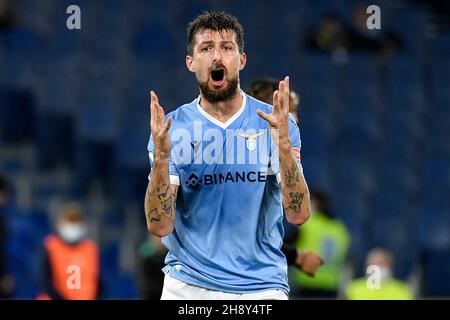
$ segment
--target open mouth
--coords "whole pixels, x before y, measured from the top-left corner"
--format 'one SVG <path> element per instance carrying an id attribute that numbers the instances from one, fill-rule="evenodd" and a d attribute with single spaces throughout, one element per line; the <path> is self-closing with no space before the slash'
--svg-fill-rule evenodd
<path id="1" fill-rule="evenodd" d="M 211 78 L 213 85 L 218 86 L 220 86 L 224 81 L 224 79 L 225 73 L 223 69 L 219 69 L 211 71 Z"/>

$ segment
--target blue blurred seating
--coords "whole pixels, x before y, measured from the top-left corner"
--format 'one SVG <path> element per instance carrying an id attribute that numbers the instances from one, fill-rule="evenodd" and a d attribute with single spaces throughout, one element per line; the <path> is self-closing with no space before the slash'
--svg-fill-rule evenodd
<path id="1" fill-rule="evenodd" d="M 3 40 L 5 44 L 7 50 L 15 55 L 24 56 L 35 57 L 41 54 L 43 49 L 44 45 L 43 41 L 39 35 L 30 29 L 24 28 L 15 27 L 8 30 L 3 36 Z"/>
<path id="2" fill-rule="evenodd" d="M 65 164 L 72 167 L 74 164 L 74 160 L 76 152 L 75 145 L 75 125 L 72 117 L 65 115 L 60 115 L 56 113 L 47 113 L 45 114 L 41 114 L 36 118 L 38 125 L 37 126 L 35 138 L 36 150 L 36 155 L 38 162 L 40 168 L 50 168 L 60 164 Z"/>
<path id="3" fill-rule="evenodd" d="M 136 34 L 134 39 L 133 44 L 134 49 L 138 55 L 149 55 L 160 58 L 174 51 L 174 44 L 173 39 L 171 35 L 171 29 L 168 24 L 155 19 L 147 22 L 139 28 Z"/>
<path id="4" fill-rule="evenodd" d="M 450 285 L 449 287 L 450 279 L 450 246 L 449 248 L 434 250 L 427 250 L 423 255 L 422 261 L 423 265 L 422 288 L 421 294 L 426 297 L 439 298 L 444 298 L 450 296 Z"/>
<path id="5" fill-rule="evenodd" d="M 13 143 L 30 142 L 34 134 L 34 127 L 35 106 L 33 93 L 29 90 L 23 88 L 19 88 L 6 86 L 0 86 L 0 141 L 7 143 Z"/>
<path id="6" fill-rule="evenodd" d="M 115 242 L 111 242 L 101 248 L 101 268 L 102 284 L 104 292 L 104 299 L 134 299 L 138 298 L 138 293 L 134 277 L 121 271 L 119 265 L 119 243 Z"/>

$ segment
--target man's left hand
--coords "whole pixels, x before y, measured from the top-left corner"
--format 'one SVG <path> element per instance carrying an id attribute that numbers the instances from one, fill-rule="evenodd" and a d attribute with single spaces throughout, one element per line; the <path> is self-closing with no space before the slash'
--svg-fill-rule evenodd
<path id="1" fill-rule="evenodd" d="M 258 109 L 257 114 L 262 118 L 268 122 L 270 127 L 271 131 L 272 138 L 277 145 L 279 145 L 279 142 L 289 142 L 289 99 L 290 95 L 289 82 L 289 78 L 287 75 L 279 84 L 279 89 L 273 93 L 273 111 L 271 114 L 267 114 L 262 111 Z"/>

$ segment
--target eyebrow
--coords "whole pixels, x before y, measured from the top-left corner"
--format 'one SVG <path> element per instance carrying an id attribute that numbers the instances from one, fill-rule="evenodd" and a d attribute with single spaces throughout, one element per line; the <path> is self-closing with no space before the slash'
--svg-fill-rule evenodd
<path id="1" fill-rule="evenodd" d="M 212 44 L 215 42 L 211 40 L 207 41 L 204 41 L 198 44 L 201 45 L 207 45 Z M 222 44 L 231 44 L 235 45 L 233 41 L 227 40 L 223 40 L 219 42 Z"/>

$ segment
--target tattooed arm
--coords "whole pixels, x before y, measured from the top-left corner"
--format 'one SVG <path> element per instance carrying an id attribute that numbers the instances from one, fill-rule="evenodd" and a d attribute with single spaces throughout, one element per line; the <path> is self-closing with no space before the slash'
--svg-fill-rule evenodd
<path id="1" fill-rule="evenodd" d="M 281 187 L 282 193 L 282 202 L 288 222 L 296 225 L 300 225 L 306 222 L 310 214 L 310 206 L 309 191 L 301 168 L 298 164 L 294 155 L 289 134 L 289 78 L 287 77 L 279 83 L 279 89 L 274 92 L 273 97 L 273 113 L 267 114 L 258 109 L 257 114 L 269 123 L 272 139 L 278 150 L 279 154 Z"/>
<path id="2" fill-rule="evenodd" d="M 285 212 L 287 221 L 293 224 L 300 225 L 306 222 L 310 214 L 310 197 L 308 187 L 300 167 L 292 151 L 292 147 L 289 139 L 284 141 L 280 140 L 279 145 L 280 175 L 283 207 Z"/>
<path id="3" fill-rule="evenodd" d="M 172 232 L 174 226 L 175 210 L 178 186 L 174 185 L 170 185 L 168 167 L 168 160 L 158 160 L 160 161 L 155 161 L 145 198 L 145 211 L 148 231 L 157 236 L 162 237 Z"/>
<path id="4" fill-rule="evenodd" d="M 171 117 L 166 122 L 164 121 L 165 115 L 163 108 L 160 106 L 157 95 L 152 90 L 150 109 L 151 114 L 150 125 L 151 133 L 154 143 L 154 162 L 149 183 L 146 192 L 144 205 L 148 231 L 157 236 L 162 237 L 172 232 L 174 226 L 175 210 L 175 205 L 177 194 L 177 186 L 170 185 L 169 170 L 168 165 L 171 146 L 169 131 L 172 121 Z"/>

